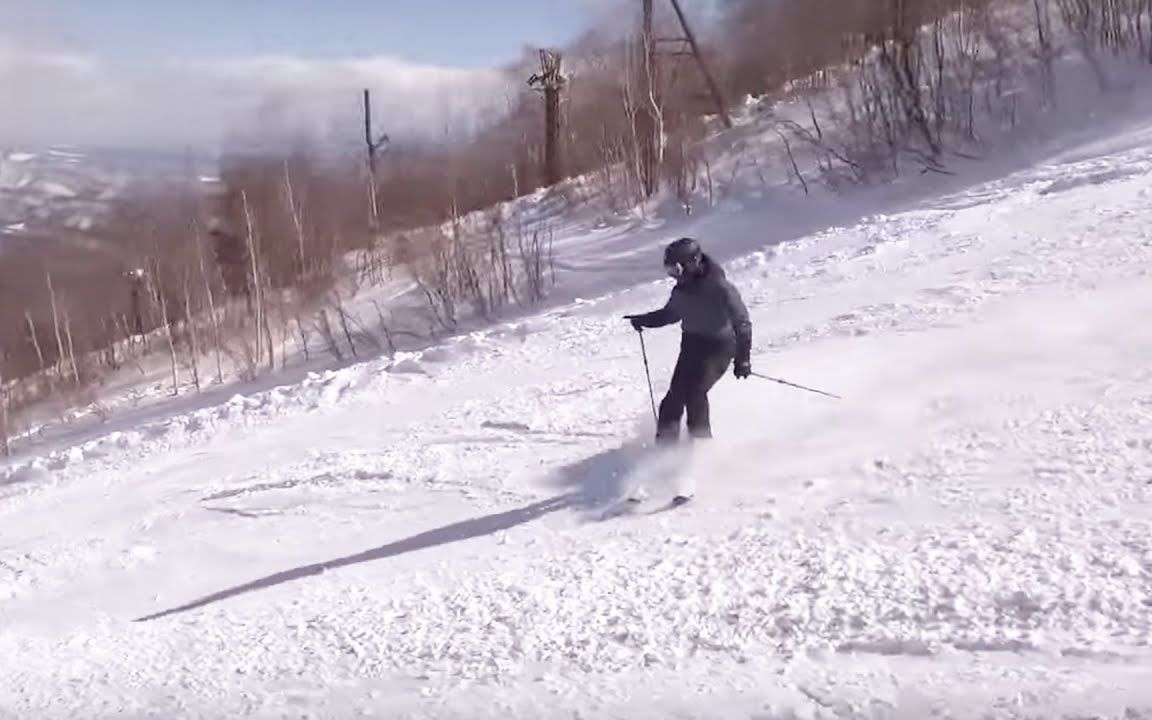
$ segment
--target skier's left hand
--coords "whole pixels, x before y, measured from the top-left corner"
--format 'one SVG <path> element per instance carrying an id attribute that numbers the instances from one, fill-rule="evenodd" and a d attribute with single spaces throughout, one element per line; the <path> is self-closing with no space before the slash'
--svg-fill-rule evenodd
<path id="1" fill-rule="evenodd" d="M 734 365 L 734 374 L 737 379 L 747 379 L 751 374 L 751 366 L 749 361 L 745 360 L 737 360 Z"/>

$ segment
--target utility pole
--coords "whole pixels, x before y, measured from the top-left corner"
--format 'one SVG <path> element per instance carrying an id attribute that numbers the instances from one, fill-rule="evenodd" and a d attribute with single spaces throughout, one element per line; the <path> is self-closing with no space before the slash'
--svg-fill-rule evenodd
<path id="1" fill-rule="evenodd" d="M 670 0 L 684 34 L 683 40 L 687 42 L 709 89 L 710 94 L 725 128 L 731 129 L 733 124 L 720 89 L 708 64 L 704 58 L 696 39 L 695 35 L 691 28 L 683 11 L 680 0 Z"/>
<path id="2" fill-rule="evenodd" d="M 710 68 L 703 55 L 700 46 L 679 0 L 669 0 L 682 33 L 679 37 L 657 38 L 655 32 L 656 0 L 642 0 L 642 12 L 638 48 L 639 91 L 641 95 L 637 103 L 636 128 L 639 145 L 641 178 L 646 195 L 650 197 L 658 190 L 658 170 L 663 159 L 664 103 L 661 82 L 661 57 L 666 56 L 691 56 L 704 79 L 711 100 L 724 126 L 731 130 L 733 124 L 721 91 Z M 660 44 L 673 46 L 664 50 Z"/>
<path id="3" fill-rule="evenodd" d="M 546 186 L 552 186 L 560 182 L 563 176 L 561 149 L 561 127 L 562 123 L 561 102 L 561 94 L 566 82 L 562 72 L 562 54 L 558 51 L 542 49 L 539 51 L 541 70 L 529 78 L 528 84 L 542 92 L 545 103 L 545 144 L 544 177 Z"/>
<path id="4" fill-rule="evenodd" d="M 375 136 L 372 125 L 371 101 L 369 89 L 363 89 L 363 110 L 365 138 L 367 149 L 367 164 L 369 175 L 369 188 L 373 225 L 377 223 L 379 216 L 377 200 L 376 176 L 376 162 L 379 152 L 390 140 L 387 134 Z"/>

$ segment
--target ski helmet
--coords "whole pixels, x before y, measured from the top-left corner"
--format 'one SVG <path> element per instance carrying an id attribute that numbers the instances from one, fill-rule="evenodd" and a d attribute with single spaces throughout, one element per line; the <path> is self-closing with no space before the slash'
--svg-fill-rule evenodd
<path id="1" fill-rule="evenodd" d="M 664 253 L 664 265 L 669 275 L 679 278 L 686 274 L 697 270 L 702 266 L 703 252 L 698 242 L 691 238 L 684 237 L 676 240 L 666 246 Z"/>

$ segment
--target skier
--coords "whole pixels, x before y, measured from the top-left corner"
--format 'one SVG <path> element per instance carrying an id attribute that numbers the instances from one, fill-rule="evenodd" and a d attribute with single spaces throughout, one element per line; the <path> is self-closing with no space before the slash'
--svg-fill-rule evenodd
<path id="1" fill-rule="evenodd" d="M 682 333 L 680 352 L 667 393 L 661 402 L 658 414 L 656 440 L 660 445 L 679 442 L 682 416 L 687 412 L 687 427 L 692 438 L 712 438 L 708 394 L 734 360 L 734 377 L 745 379 L 751 375 L 750 359 L 752 332 L 749 314 L 739 292 L 726 277 L 722 268 L 705 253 L 693 238 L 680 238 L 667 246 L 664 253 L 664 265 L 669 275 L 677 280 L 667 304 L 663 308 L 646 314 L 625 316 L 636 331 L 681 323 Z"/>

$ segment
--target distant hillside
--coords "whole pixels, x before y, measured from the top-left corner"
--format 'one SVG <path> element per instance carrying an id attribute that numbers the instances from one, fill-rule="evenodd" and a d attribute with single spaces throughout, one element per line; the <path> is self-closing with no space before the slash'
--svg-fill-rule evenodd
<path id="1" fill-rule="evenodd" d="M 137 150 L 52 147 L 40 149 L 0 148 L 0 244 L 15 238 L 60 237 L 62 231 L 86 231 L 97 224 L 111 201 L 121 196 L 137 183 L 178 182 L 212 172 L 216 160 L 203 154 L 180 154 Z"/>

